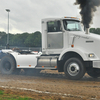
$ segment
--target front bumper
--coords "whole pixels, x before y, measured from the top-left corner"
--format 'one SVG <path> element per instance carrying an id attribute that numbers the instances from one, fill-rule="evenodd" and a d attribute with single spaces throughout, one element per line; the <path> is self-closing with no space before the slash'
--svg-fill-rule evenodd
<path id="1" fill-rule="evenodd" d="M 93 68 L 100 68 L 100 60 L 96 60 L 98 61 L 93 61 Z"/>

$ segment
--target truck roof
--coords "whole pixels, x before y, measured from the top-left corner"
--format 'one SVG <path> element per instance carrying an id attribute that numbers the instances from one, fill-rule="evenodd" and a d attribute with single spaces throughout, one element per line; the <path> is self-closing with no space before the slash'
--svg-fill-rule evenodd
<path id="1" fill-rule="evenodd" d="M 74 17 L 64 17 L 60 18 L 46 18 L 42 19 L 42 21 L 55 20 L 60 20 L 67 19 L 80 21 L 80 18 Z"/>

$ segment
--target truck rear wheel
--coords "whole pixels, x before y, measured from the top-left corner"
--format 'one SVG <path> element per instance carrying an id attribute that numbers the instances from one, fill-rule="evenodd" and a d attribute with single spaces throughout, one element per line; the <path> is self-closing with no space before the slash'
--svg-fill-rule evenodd
<path id="1" fill-rule="evenodd" d="M 5 56 L 1 59 L 0 66 L 0 72 L 3 74 L 8 74 L 8 75 L 13 73 L 15 69 L 15 65 L 16 67 L 15 62 L 14 60 L 11 56 L 7 55 Z"/>
<path id="2" fill-rule="evenodd" d="M 83 63 L 80 59 L 76 58 L 72 58 L 68 59 L 65 63 L 64 68 L 64 72 L 67 78 L 69 79 L 76 80 L 80 79 L 84 76 L 85 72 L 85 66 L 84 68 Z"/>

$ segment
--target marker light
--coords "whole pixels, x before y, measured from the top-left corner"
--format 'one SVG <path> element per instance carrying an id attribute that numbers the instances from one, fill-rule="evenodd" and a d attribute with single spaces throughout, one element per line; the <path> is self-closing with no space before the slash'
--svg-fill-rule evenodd
<path id="1" fill-rule="evenodd" d="M 74 47 L 73 43 L 71 46 L 72 47 Z"/>
<path id="2" fill-rule="evenodd" d="M 78 18 L 75 17 L 70 17 L 76 19 Z"/>
<path id="3" fill-rule="evenodd" d="M 57 66 L 54 67 L 57 68 Z"/>
<path id="4" fill-rule="evenodd" d="M 68 18 L 75 19 L 82 20 L 80 18 L 74 17 L 69 17 L 65 16 L 64 18 Z"/>
<path id="5" fill-rule="evenodd" d="M 44 68 L 44 66 L 41 67 Z"/>
<path id="6" fill-rule="evenodd" d="M 68 18 L 66 16 L 63 18 Z"/>

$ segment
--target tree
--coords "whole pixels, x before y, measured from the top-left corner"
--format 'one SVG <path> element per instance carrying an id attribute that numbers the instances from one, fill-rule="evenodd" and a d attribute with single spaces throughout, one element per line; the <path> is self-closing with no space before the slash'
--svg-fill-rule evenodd
<path id="1" fill-rule="evenodd" d="M 24 43 L 29 34 L 27 33 L 21 33 L 23 34 L 18 34 L 14 35 L 11 37 L 10 38 L 10 45 L 17 46 L 25 46 L 25 43 Z"/>
<path id="2" fill-rule="evenodd" d="M 14 35 L 13 34 L 9 34 L 9 42 L 10 46 L 13 46 L 14 41 L 13 43 L 14 39 L 13 41 Z"/>
<path id="3" fill-rule="evenodd" d="M 93 33 L 100 35 L 100 28 L 90 28 L 90 32 Z"/>
<path id="4" fill-rule="evenodd" d="M 97 28 L 96 30 L 96 34 L 99 34 L 100 36 L 100 28 Z"/>
<path id="5" fill-rule="evenodd" d="M 7 36 L 5 32 L 0 32 L 0 46 L 5 46 L 7 43 Z"/>
<path id="6" fill-rule="evenodd" d="M 94 28 L 90 28 L 90 32 L 92 33 L 96 33 L 96 29 Z"/>
<path id="7" fill-rule="evenodd" d="M 41 33 L 37 31 L 37 32 L 34 33 L 33 40 L 34 40 L 33 45 L 36 47 L 40 47 L 41 45 Z"/>
<path id="8" fill-rule="evenodd" d="M 40 47 L 41 45 L 41 33 L 37 31 L 37 32 L 30 34 L 27 38 L 25 42 L 25 45 L 28 47 Z"/>

